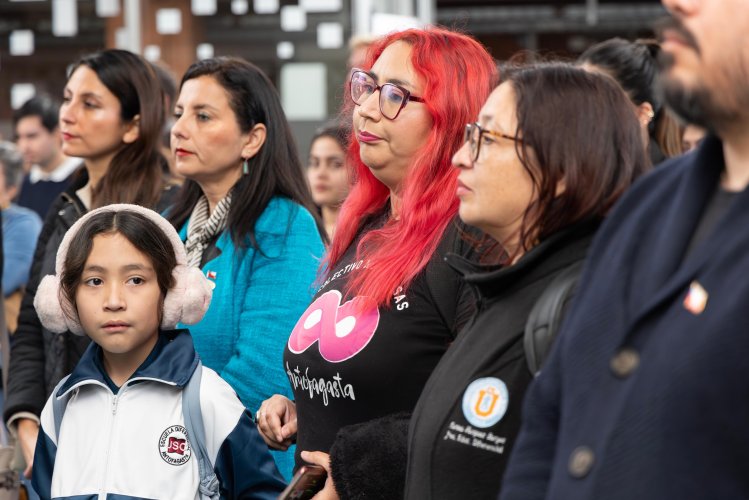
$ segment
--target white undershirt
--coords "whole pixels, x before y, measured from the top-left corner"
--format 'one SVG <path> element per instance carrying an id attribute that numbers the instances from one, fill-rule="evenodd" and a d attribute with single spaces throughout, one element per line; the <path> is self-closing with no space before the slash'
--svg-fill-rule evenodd
<path id="1" fill-rule="evenodd" d="M 40 181 L 44 181 L 61 182 L 68 178 L 82 163 L 81 158 L 69 157 L 50 173 L 48 173 L 43 170 L 37 165 L 33 165 L 29 173 L 29 180 L 32 185 Z"/>

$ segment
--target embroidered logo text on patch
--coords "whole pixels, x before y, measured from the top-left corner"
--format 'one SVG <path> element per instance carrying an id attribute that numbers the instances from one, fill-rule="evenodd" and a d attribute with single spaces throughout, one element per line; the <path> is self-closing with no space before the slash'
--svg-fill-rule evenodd
<path id="1" fill-rule="evenodd" d="M 158 445 L 160 455 L 163 460 L 170 465 L 179 466 L 188 462 L 192 454 L 187 437 L 187 433 L 185 427 L 178 425 L 174 425 L 167 428 L 161 435 Z"/>

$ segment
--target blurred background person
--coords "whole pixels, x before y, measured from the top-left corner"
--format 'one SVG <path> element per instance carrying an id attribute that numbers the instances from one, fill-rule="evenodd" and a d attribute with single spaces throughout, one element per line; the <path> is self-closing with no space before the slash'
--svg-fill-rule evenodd
<path id="1" fill-rule="evenodd" d="M 17 321 L 23 290 L 28 280 L 35 247 L 42 224 L 40 217 L 33 210 L 11 203 L 17 193 L 23 178 L 23 157 L 14 145 L 8 142 L 0 142 L 0 205 L 2 219 L 3 247 L 4 259 L 3 263 L 2 286 L 5 308 L 5 317 L 9 332 L 13 333 L 16 329 Z"/>
<path id="2" fill-rule="evenodd" d="M 174 107 L 177 97 L 177 84 L 172 72 L 161 63 L 151 63 L 154 69 L 161 85 L 164 98 L 165 120 L 162 136 L 162 153 L 167 160 L 170 174 L 172 179 L 175 183 L 179 183 L 182 178 L 176 171 L 175 166 L 175 159 L 171 152 L 170 146 L 171 134 L 171 129 L 174 122 Z"/>
<path id="3" fill-rule="evenodd" d="M 348 44 L 349 52 L 349 56 L 347 60 L 347 66 L 349 70 L 362 67 L 365 63 L 367 59 L 367 53 L 369 49 L 375 41 L 376 37 L 369 35 L 355 35 L 350 38 Z"/>
<path id="4" fill-rule="evenodd" d="M 686 124 L 682 133 L 682 145 L 684 152 L 692 151 L 698 147 L 708 132 L 702 127 L 692 124 Z"/>
<path id="5" fill-rule="evenodd" d="M 647 148 L 652 164 L 656 165 L 666 159 L 682 154 L 681 130 L 677 119 L 665 105 L 656 83 L 657 71 L 657 59 L 661 46 L 654 40 L 638 40 L 633 42 L 620 38 L 614 38 L 592 46 L 579 56 L 578 63 L 586 70 L 603 72 L 614 78 L 625 91 L 637 109 L 637 113 L 642 129 L 643 140 Z"/>
<path id="6" fill-rule="evenodd" d="M 300 318 L 289 337 L 283 363 L 294 391 L 294 400 L 279 395 L 264 403 L 259 413 L 259 426 L 270 446 L 285 449 L 296 436 L 298 467 L 307 461 L 326 467 L 335 481 L 335 488 L 343 498 L 399 498 L 403 493 L 408 418 L 427 378 L 474 309 L 473 300 L 455 272 L 444 263 L 445 253 L 465 251 L 455 221 L 459 203 L 455 195 L 457 171 L 451 166 L 451 158 L 462 142 L 464 123 L 474 118 L 496 80 L 496 65 L 484 47 L 469 36 L 438 28 L 397 32 L 377 41 L 370 51 L 364 67 L 352 73 L 348 94 L 354 138 L 348 154 L 357 179 L 344 203 L 314 301 Z M 327 495 L 335 495 L 332 479 L 325 486 Z M 307 390 L 314 383 L 318 390 Z"/>
<path id="7" fill-rule="evenodd" d="M 73 174 L 82 163 L 80 159 L 66 156 L 62 150 L 62 140 L 59 124 L 59 103 L 45 95 L 37 95 L 24 103 L 13 115 L 13 121 L 17 147 L 23 155 L 28 168 L 28 175 L 24 178 L 17 201 L 17 205 L 34 210 L 43 220 L 50 206 L 59 194 L 63 192 L 70 182 Z"/>
<path id="8" fill-rule="evenodd" d="M 576 279 L 597 229 L 610 208 L 649 164 L 641 138 L 639 123 L 627 98 L 610 78 L 558 63 L 513 70 L 492 93 L 474 122 L 466 125 L 466 142 L 452 159 L 459 171 L 457 192 L 461 220 L 484 231 L 500 245 L 502 258 L 482 265 L 451 254 L 447 260 L 471 286 L 482 307 L 439 362 L 422 392 L 411 420 L 406 499 L 497 498 L 503 473 L 520 427 L 523 396 L 535 374 L 529 368 L 524 340 L 529 316 L 542 295 L 567 274 Z"/>
<path id="9" fill-rule="evenodd" d="M 307 167 L 307 177 L 312 195 L 312 199 L 319 209 L 325 231 L 329 241 L 333 238 L 341 206 L 349 191 L 350 181 L 346 158 L 350 129 L 338 124 L 330 124 L 318 130 L 312 139 Z"/>
<path id="10" fill-rule="evenodd" d="M 29 281 L 23 298 L 17 329 L 13 340 L 4 418 L 11 431 L 17 433 L 19 446 L 27 463 L 26 476 L 30 476 L 41 411 L 52 390 L 62 377 L 71 372 L 89 343 L 89 339 L 68 333 L 56 334 L 43 328 L 32 303 L 39 283 L 44 276 L 55 273 L 55 259 L 58 247 L 67 229 L 88 210 L 113 203 L 132 203 L 163 211 L 169 203 L 171 194 L 165 175 L 166 161 L 159 151 L 164 115 L 162 91 L 155 73 L 149 64 L 139 56 L 124 50 L 106 50 L 85 56 L 70 66 L 60 113 L 60 130 L 62 134 L 64 154 L 81 158 L 85 167 L 75 175 L 67 189 L 56 198 L 45 221 L 36 247 Z"/>
<path id="11" fill-rule="evenodd" d="M 171 146 L 176 158 L 176 170 L 187 179 L 168 215 L 185 242 L 189 264 L 200 267 L 215 284 L 211 306 L 202 321 L 190 327 L 196 349 L 205 365 L 213 369 L 233 387 L 246 407 L 255 413 L 262 401 L 275 393 L 290 394 L 288 379 L 282 364 L 284 346 L 295 321 L 307 305 L 313 292 L 312 285 L 323 253 L 322 228 L 306 182 L 295 144 L 278 95 L 270 80 L 259 68 L 239 58 L 219 57 L 195 62 L 183 76 L 176 104 Z M 293 454 L 273 452 L 280 471 L 289 477 L 293 463 Z"/>

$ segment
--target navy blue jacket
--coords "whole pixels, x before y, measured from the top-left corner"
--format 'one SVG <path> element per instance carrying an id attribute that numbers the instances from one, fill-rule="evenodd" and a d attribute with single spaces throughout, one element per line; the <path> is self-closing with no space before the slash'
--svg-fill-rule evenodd
<path id="1" fill-rule="evenodd" d="M 522 429 L 503 482 L 502 500 L 566 499 L 582 500 L 749 499 L 749 327 L 749 189 L 738 194 L 708 236 L 685 258 L 685 251 L 708 202 L 717 189 L 724 165 L 721 141 L 710 136 L 697 152 L 669 161 L 638 182 L 619 203 L 598 234 L 587 261 L 576 300 L 565 322 L 547 365 L 531 387 L 525 402 Z"/>

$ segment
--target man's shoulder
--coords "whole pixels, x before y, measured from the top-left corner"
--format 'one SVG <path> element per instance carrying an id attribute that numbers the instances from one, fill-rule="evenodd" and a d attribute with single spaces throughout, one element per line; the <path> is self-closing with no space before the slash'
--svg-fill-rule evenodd
<path id="1" fill-rule="evenodd" d="M 642 244 L 644 240 L 661 231 L 668 229 L 668 216 L 673 213 L 672 205 L 679 202 L 677 194 L 683 190 L 683 185 L 693 169 L 697 167 L 693 153 L 668 160 L 637 180 L 614 206 L 599 229 L 592 245 L 590 255 L 594 260 L 603 253 L 614 252 L 619 254 Z"/>
<path id="2" fill-rule="evenodd" d="M 695 156 L 692 153 L 669 159 L 638 179 L 633 184 L 615 205 L 607 218 L 610 221 L 618 220 L 633 223 L 639 220 L 646 219 L 654 222 L 658 214 L 663 214 L 666 208 L 674 198 L 674 194 L 679 190 L 686 176 L 696 167 Z"/>
<path id="3" fill-rule="evenodd" d="M 643 196 L 647 196 L 664 189 L 671 189 L 680 182 L 689 171 L 696 166 L 694 153 L 690 153 L 669 159 L 659 164 L 646 174 L 639 178 L 625 195 L 625 197 L 630 196 L 634 193 Z"/>

